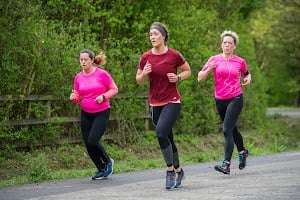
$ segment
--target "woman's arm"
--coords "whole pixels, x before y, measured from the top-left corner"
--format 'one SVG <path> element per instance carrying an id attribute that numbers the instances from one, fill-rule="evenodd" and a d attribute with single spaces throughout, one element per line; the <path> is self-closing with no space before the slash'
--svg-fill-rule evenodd
<path id="1" fill-rule="evenodd" d="M 114 81 L 109 85 L 109 86 L 107 91 L 101 95 L 97 97 L 95 101 L 97 101 L 99 103 L 103 102 L 105 99 L 109 99 L 116 95 L 118 92 L 118 88 Z"/>
<path id="2" fill-rule="evenodd" d="M 143 70 L 139 69 L 137 71 L 136 76 L 136 80 L 139 85 L 143 84 L 147 75 L 152 72 L 152 68 L 151 64 L 147 61 L 147 62 L 144 67 Z"/>
<path id="3" fill-rule="evenodd" d="M 181 71 L 181 73 L 180 74 L 168 73 L 167 74 L 169 81 L 169 82 L 174 83 L 175 83 L 182 80 L 187 79 L 191 74 L 191 70 L 189 65 L 186 61 L 183 65 L 179 66 L 179 67 Z"/>
<path id="4" fill-rule="evenodd" d="M 139 85 L 143 84 L 145 81 L 146 76 L 143 72 L 143 70 L 139 69 L 138 68 L 136 75 L 136 80 Z"/>
<path id="5" fill-rule="evenodd" d="M 198 76 L 198 82 L 202 82 L 205 81 L 209 74 L 216 65 L 216 61 L 211 61 L 213 62 L 210 62 L 208 67 L 207 69 L 203 71 L 199 71 Z"/>
<path id="6" fill-rule="evenodd" d="M 118 93 L 118 88 L 116 84 L 114 83 L 116 82 L 112 82 L 109 86 L 107 92 L 104 93 L 103 95 L 104 95 L 106 99 L 112 98 L 114 96 Z"/>
<path id="7" fill-rule="evenodd" d="M 191 71 L 190 66 L 188 63 L 189 62 L 185 62 L 184 64 L 179 67 L 181 69 L 181 73 L 177 75 L 177 78 L 180 80 L 178 81 L 186 79 L 191 75 Z"/>
<path id="8" fill-rule="evenodd" d="M 246 87 L 250 85 L 251 81 L 251 74 L 250 73 L 244 77 L 243 80 L 242 86 L 246 86 Z"/>

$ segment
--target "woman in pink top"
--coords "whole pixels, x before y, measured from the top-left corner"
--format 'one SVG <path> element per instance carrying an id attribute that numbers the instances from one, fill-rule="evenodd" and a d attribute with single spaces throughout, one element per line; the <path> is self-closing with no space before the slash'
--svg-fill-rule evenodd
<path id="1" fill-rule="evenodd" d="M 239 154 L 239 169 L 242 170 L 246 165 L 246 159 L 248 155 L 248 150 L 244 148 L 243 138 L 237 127 L 237 121 L 243 106 L 243 94 L 241 86 L 249 86 L 251 81 L 251 75 L 248 70 L 247 65 L 244 59 L 238 56 L 233 54 L 234 50 L 237 46 L 239 41 L 238 35 L 232 31 L 224 31 L 221 35 L 221 45 L 223 53 L 210 57 L 202 69 L 198 74 L 198 81 L 200 82 L 206 80 L 211 71 L 214 76 L 215 100 L 217 109 L 223 123 L 223 132 L 225 139 L 224 149 L 225 153 L 223 162 L 215 167 L 216 170 L 225 174 L 230 174 L 230 167 L 234 144 L 236 144 Z M 243 82 L 241 85 L 241 77 Z"/>
<path id="2" fill-rule="evenodd" d="M 81 103 L 81 130 L 83 139 L 88 153 L 98 170 L 96 174 L 91 178 L 94 180 L 106 178 L 108 176 L 113 173 L 113 168 L 114 160 L 110 158 L 104 148 L 99 142 L 105 131 L 109 122 L 110 110 L 110 106 L 109 99 L 116 95 L 118 93 L 118 89 L 114 81 L 108 72 L 100 67 L 106 63 L 106 56 L 102 53 L 96 56 L 91 50 L 85 49 L 80 52 L 80 64 L 83 70 L 75 76 L 74 83 L 74 87 L 69 99 L 75 103 Z"/>
<path id="3" fill-rule="evenodd" d="M 184 173 L 179 164 L 178 152 L 174 142 L 172 128 L 176 121 L 181 111 L 181 102 L 180 95 L 177 89 L 177 83 L 189 77 L 191 73 L 190 66 L 179 52 L 173 49 L 167 47 L 166 43 L 167 43 L 169 32 L 163 23 L 156 22 L 151 25 L 149 33 L 149 38 L 153 48 L 142 54 L 140 60 L 139 67 L 136 74 L 136 80 L 138 84 L 143 84 L 147 76 L 150 82 L 150 94 L 149 101 L 151 108 L 151 114 L 153 123 L 156 129 L 156 132 L 161 151 L 165 160 L 167 168 L 166 185 L 166 189 L 172 189 L 176 187 L 181 187 L 181 182 L 184 177 Z M 177 69 L 180 69 L 181 73 L 177 75 Z"/>

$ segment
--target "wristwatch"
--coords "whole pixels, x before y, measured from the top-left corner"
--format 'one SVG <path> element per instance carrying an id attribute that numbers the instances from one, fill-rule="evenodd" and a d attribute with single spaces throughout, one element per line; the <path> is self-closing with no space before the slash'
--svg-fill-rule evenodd
<path id="1" fill-rule="evenodd" d="M 181 81 L 181 75 L 179 75 L 181 74 L 177 75 L 178 79 L 177 82 Z"/>

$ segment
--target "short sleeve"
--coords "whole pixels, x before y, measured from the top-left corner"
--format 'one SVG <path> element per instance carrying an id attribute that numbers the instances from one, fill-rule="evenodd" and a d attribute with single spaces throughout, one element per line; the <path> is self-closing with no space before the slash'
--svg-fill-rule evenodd
<path id="1" fill-rule="evenodd" d="M 208 67 L 210 62 L 215 60 L 215 56 L 211 56 L 213 57 L 210 57 L 203 67 L 201 71 L 205 71 Z"/>
<path id="2" fill-rule="evenodd" d="M 244 75 L 248 70 L 248 68 L 245 60 L 243 59 L 242 58 L 241 65 L 241 71 Z"/>

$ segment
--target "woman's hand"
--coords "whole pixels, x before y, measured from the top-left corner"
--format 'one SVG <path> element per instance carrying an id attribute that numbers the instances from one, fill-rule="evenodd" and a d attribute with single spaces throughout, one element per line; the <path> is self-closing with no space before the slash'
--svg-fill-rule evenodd
<path id="1" fill-rule="evenodd" d="M 169 80 L 169 82 L 173 83 L 177 82 L 179 78 L 177 74 L 171 73 L 167 73 L 167 76 Z"/>
<path id="2" fill-rule="evenodd" d="M 72 91 L 69 98 L 70 98 L 71 101 L 75 102 L 79 102 L 80 100 L 80 96 L 78 91 L 74 90 L 72 90 Z"/>
<path id="3" fill-rule="evenodd" d="M 98 96 L 95 100 L 96 102 L 100 104 L 101 103 L 105 100 L 105 96 L 103 95 Z"/>
<path id="4" fill-rule="evenodd" d="M 144 67 L 143 70 L 139 69 L 137 71 L 136 76 L 136 80 L 139 85 L 143 84 L 145 80 L 146 76 L 152 72 L 152 68 L 151 64 L 147 61 L 147 62 Z"/>
<path id="5" fill-rule="evenodd" d="M 151 64 L 147 61 L 147 63 L 145 65 L 141 74 L 143 76 L 147 75 L 152 72 L 152 68 Z"/>
<path id="6" fill-rule="evenodd" d="M 247 76 L 243 78 L 243 81 L 242 86 L 245 86 L 246 87 L 250 85 L 251 81 L 251 74 L 248 74 Z"/>
<path id="7" fill-rule="evenodd" d="M 217 62 L 216 61 L 212 61 L 209 63 L 208 70 L 210 71 L 216 67 Z"/>
<path id="8" fill-rule="evenodd" d="M 216 61 L 213 61 L 209 62 L 207 69 L 204 71 L 199 71 L 197 80 L 199 81 L 197 82 L 201 82 L 206 80 L 209 74 L 216 66 L 217 62 Z"/>

